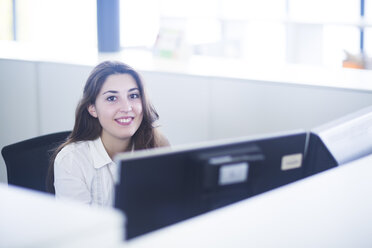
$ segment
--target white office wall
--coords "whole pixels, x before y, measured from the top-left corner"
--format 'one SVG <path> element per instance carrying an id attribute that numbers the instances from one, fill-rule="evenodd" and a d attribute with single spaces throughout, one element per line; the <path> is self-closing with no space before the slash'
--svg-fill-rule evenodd
<path id="1" fill-rule="evenodd" d="M 39 93 L 40 97 L 39 101 L 40 121 L 39 125 L 41 134 L 46 134 L 59 131 L 72 130 L 74 124 L 75 110 L 79 100 L 82 96 L 83 88 L 89 74 L 93 67 L 87 66 L 73 65 L 50 63 L 41 63 L 38 65 L 39 81 Z"/>
<path id="2" fill-rule="evenodd" d="M 147 86 L 153 104 L 158 112 L 160 117 L 159 122 L 162 131 L 168 138 L 172 144 L 180 144 L 204 141 L 210 139 L 210 113 L 211 109 L 210 102 L 210 80 L 207 78 L 167 73 L 149 72 L 142 71 L 141 73 Z"/>
<path id="3" fill-rule="evenodd" d="M 295 129 L 303 129 L 307 130 L 335 119 L 364 107 L 372 104 L 372 93 L 359 91 L 321 87 L 254 81 L 226 79 L 215 79 L 211 91 L 211 106 L 210 133 L 211 137 L 215 139 L 284 131 Z"/>
<path id="4" fill-rule="evenodd" d="M 298 129 L 309 129 L 323 123 L 372 104 L 372 91 L 360 91 L 292 84 L 284 84 L 265 81 L 257 81 L 238 79 L 210 77 L 151 71 L 140 71 L 148 88 L 150 96 L 160 115 L 161 128 L 173 145 L 191 143 L 217 139 Z M 47 133 L 68 130 L 73 128 L 75 106 L 82 93 L 82 88 L 93 66 L 68 65 L 64 64 L 5 60 L 0 60 L 0 85 L 1 103 L 0 112 L 2 119 L 0 123 L 0 149 L 5 145 L 28 138 Z M 6 181 L 4 162 L 1 158 L 0 169 L 0 182 Z"/>

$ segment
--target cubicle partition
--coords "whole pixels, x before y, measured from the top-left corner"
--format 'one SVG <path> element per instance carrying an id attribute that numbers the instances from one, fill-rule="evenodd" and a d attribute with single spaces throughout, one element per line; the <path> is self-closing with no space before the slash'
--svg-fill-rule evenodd
<path id="1" fill-rule="evenodd" d="M 155 61 L 136 54 L 132 56 L 127 54 L 120 58 L 140 71 L 148 87 L 151 98 L 160 115 L 160 127 L 173 145 L 191 144 L 200 142 L 300 129 L 309 130 L 324 123 L 372 104 L 372 87 L 365 83 L 371 78 L 368 72 L 361 73 L 352 71 L 337 72 L 320 70 L 303 70 L 296 68 L 258 68 L 244 64 L 238 65 L 233 63 L 219 64 L 217 60 L 205 61 L 190 61 L 183 65 L 173 61 Z M 92 58 L 86 63 L 80 63 L 82 57 L 65 62 L 61 60 L 49 60 L 37 58 L 20 58 L 18 49 L 13 58 L 0 58 L 0 115 L 4 117 L 0 124 L 0 147 L 40 135 L 72 129 L 75 109 L 82 92 L 82 88 L 90 71 L 102 58 Z M 6 172 L 2 158 L 0 164 L 0 181 L 6 182 Z"/>
<path id="2" fill-rule="evenodd" d="M 115 207 L 124 212 L 128 218 L 126 238 L 131 239 L 173 224 L 278 188 L 372 154 L 372 106 L 371 106 L 318 127 L 309 132 L 301 131 L 294 131 L 278 134 L 269 134 L 259 137 L 251 137 L 213 142 L 202 145 L 195 145 L 185 148 L 170 148 L 119 154 L 116 158 L 116 162 L 120 167 L 120 179 L 116 187 Z"/>

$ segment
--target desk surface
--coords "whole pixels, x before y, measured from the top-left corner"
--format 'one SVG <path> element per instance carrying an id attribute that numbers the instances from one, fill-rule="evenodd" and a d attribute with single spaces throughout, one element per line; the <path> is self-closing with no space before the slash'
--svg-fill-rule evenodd
<path id="1" fill-rule="evenodd" d="M 0 184 L 0 196 L 1 200 L 0 209 L 0 247 L 36 247 L 40 248 L 55 247 L 61 248 L 66 247 L 72 248 L 75 247 L 117 247 L 122 241 L 124 230 L 123 225 L 125 218 L 119 211 L 108 209 L 103 209 L 84 206 L 78 203 L 57 201 L 51 196 L 38 192 L 12 186 L 7 187 L 5 184 Z"/>
<path id="2" fill-rule="evenodd" d="M 292 247 L 372 247 L 372 155 L 297 182 L 235 204 L 137 238 L 127 243 L 125 247 L 139 248 L 144 247 Z"/>

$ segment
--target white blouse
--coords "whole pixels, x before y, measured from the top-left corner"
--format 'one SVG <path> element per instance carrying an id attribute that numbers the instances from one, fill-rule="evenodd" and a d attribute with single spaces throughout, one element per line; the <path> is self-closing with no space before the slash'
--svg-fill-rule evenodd
<path id="1" fill-rule="evenodd" d="M 56 198 L 63 199 L 75 200 L 86 204 L 104 206 L 113 206 L 114 200 L 114 186 L 118 176 L 118 166 L 111 160 L 104 147 L 101 138 L 91 141 L 83 141 L 70 144 L 64 147 L 57 155 L 54 164 L 54 182 Z"/>

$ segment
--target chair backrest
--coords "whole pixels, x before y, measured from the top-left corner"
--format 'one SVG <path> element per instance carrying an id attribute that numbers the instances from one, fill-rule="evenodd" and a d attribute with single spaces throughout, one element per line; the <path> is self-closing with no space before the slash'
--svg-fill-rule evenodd
<path id="1" fill-rule="evenodd" d="M 49 165 L 49 160 L 53 152 L 52 149 L 55 148 L 65 140 L 71 132 L 69 131 L 65 131 L 63 132 L 53 133 L 29 139 L 3 147 L 1 152 L 5 162 L 7 170 L 7 176 L 9 184 L 15 185 L 41 191 L 46 192 L 46 178 Z"/>

